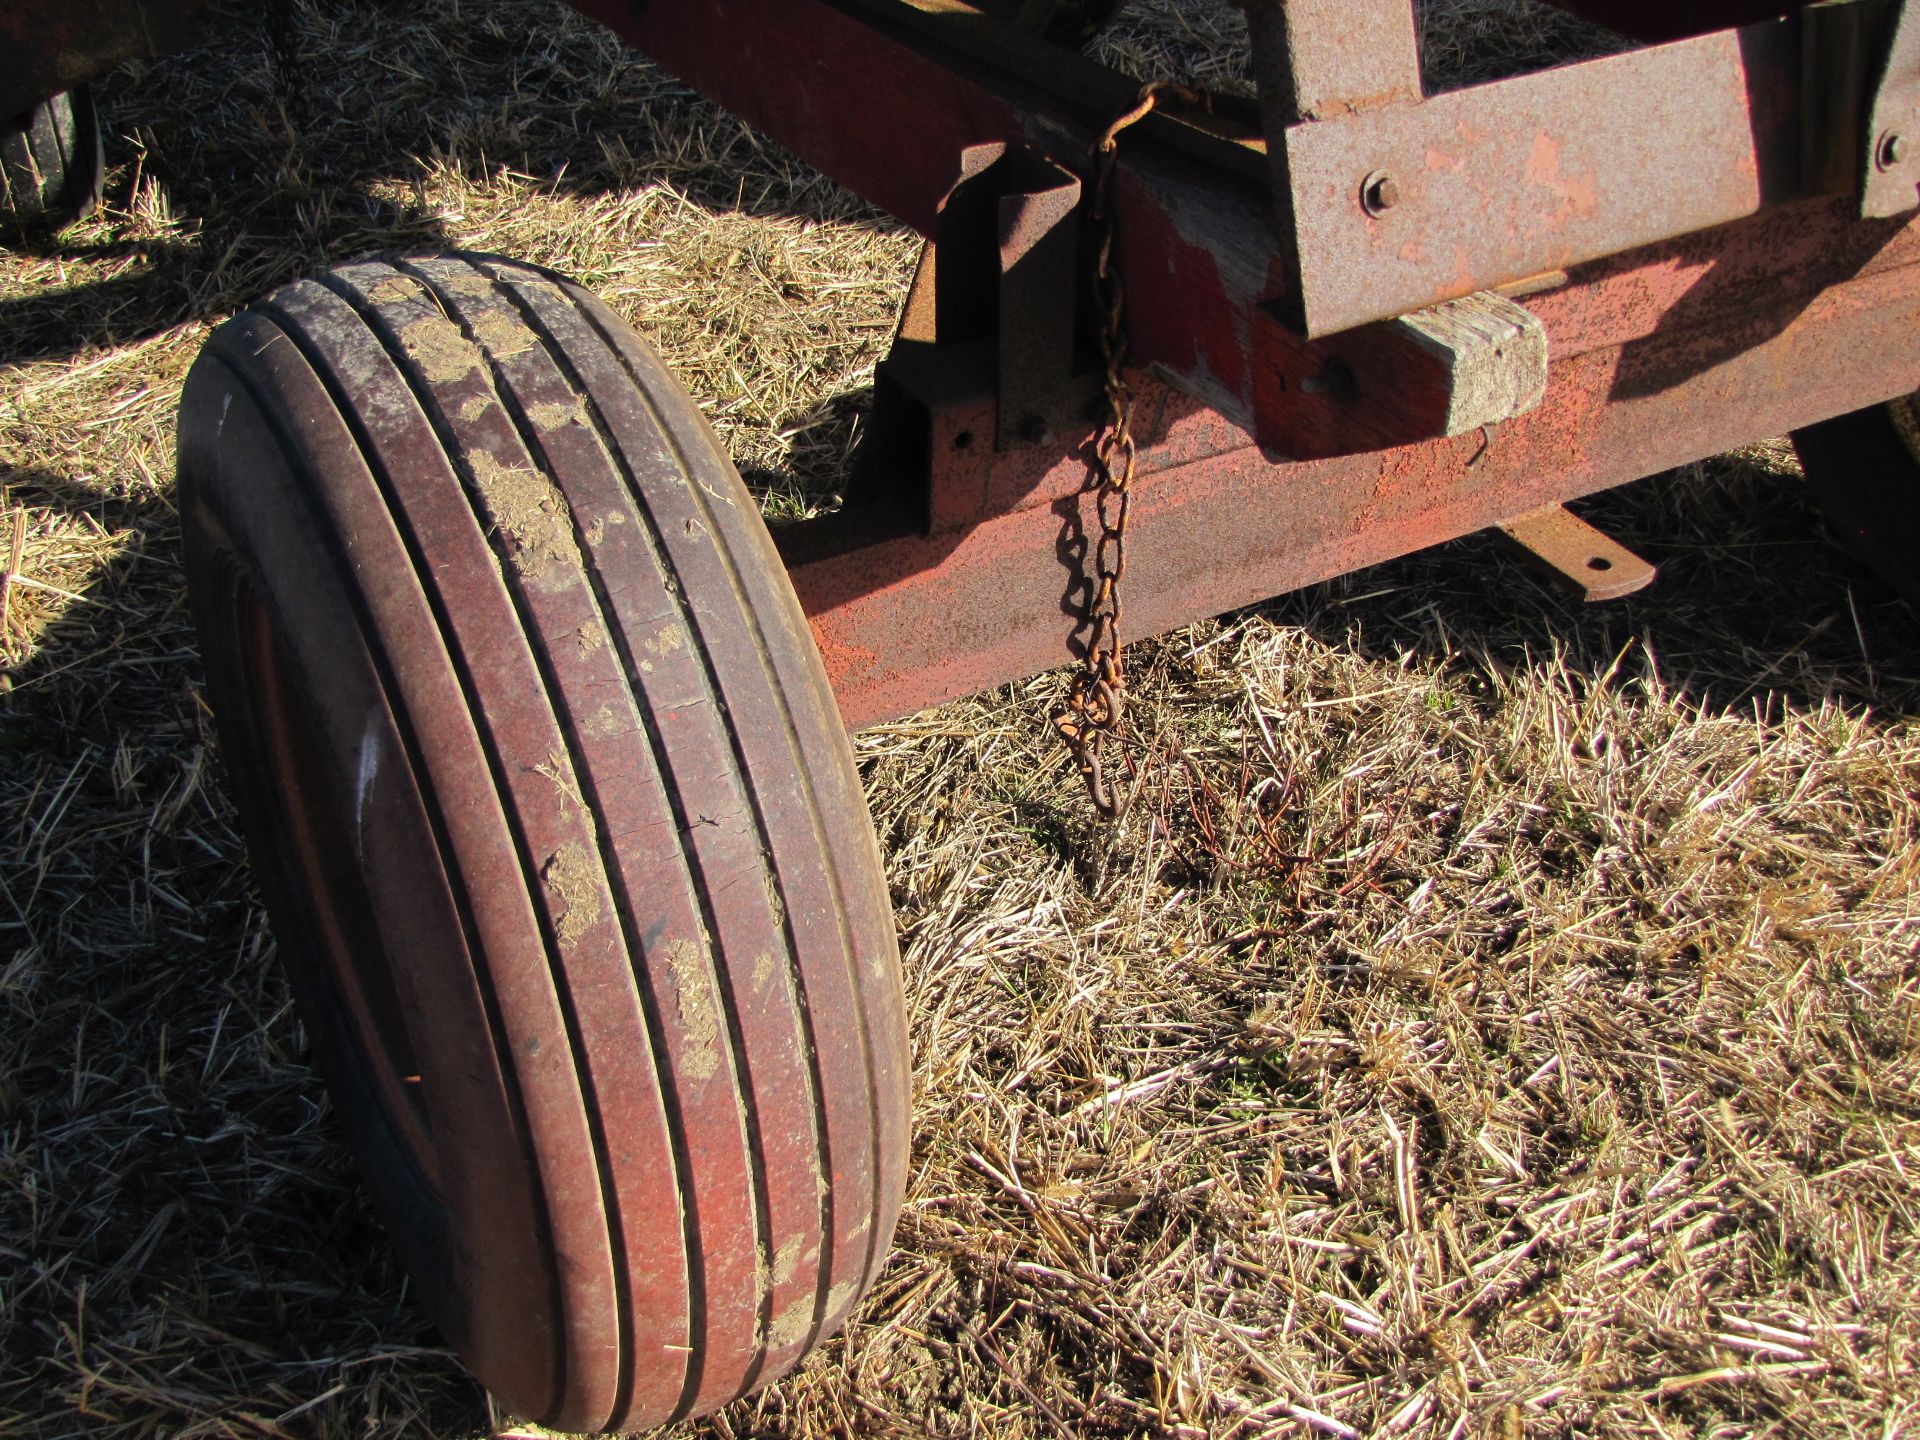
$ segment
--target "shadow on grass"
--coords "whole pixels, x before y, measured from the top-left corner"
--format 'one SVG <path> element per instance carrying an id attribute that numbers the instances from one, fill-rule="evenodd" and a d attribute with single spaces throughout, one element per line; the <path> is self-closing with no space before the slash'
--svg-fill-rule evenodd
<path id="1" fill-rule="evenodd" d="M 437 169 L 481 182 L 509 169 L 555 194 L 587 197 L 662 183 L 715 212 L 892 224 L 629 51 L 610 33 L 559 4 L 497 3 L 446 7 L 439 15 L 349 0 L 293 0 L 271 7 L 234 2 L 209 9 L 199 48 L 118 72 L 101 85 L 110 172 L 106 215 L 34 250 L 56 266 L 44 292 L 0 298 L 0 362 L 58 358 L 137 341 L 179 324 L 224 315 L 303 273 L 362 254 L 447 244 L 447 229 L 427 203 L 425 181 Z"/>
<path id="2" fill-rule="evenodd" d="M 1831 544 L 1810 491 L 1784 457 L 1761 455 L 1710 460 L 1577 502 L 1572 508 L 1659 567 L 1653 586 L 1623 600 L 1590 605 L 1547 582 L 1487 534 L 1475 535 L 1270 602 L 1260 610 L 1278 623 L 1301 625 L 1318 640 L 1387 661 L 1408 654 L 1518 672 L 1560 656 L 1568 670 L 1597 684 L 1619 664 L 1622 683 L 1652 669 L 1685 706 L 1707 713 L 1776 719 L 1787 709 L 1810 710 L 1828 702 L 1873 709 L 1886 722 L 1920 712 L 1920 619 L 1890 589 Z"/>
<path id="3" fill-rule="evenodd" d="M 473 1433 L 486 1427 L 486 1403 L 416 1307 L 331 1116 L 281 975 L 211 748 L 171 509 L 159 500 L 110 499 L 62 474 L 32 469 L 8 475 L 8 498 L 54 526 L 107 537 L 83 597 L 48 615 L 30 660 L 6 673 L 0 703 L 0 1183 L 0 1427 L 117 1436 L 177 1430 L 282 1434 Z M 328 1398 L 350 1376 L 350 1400 Z"/>

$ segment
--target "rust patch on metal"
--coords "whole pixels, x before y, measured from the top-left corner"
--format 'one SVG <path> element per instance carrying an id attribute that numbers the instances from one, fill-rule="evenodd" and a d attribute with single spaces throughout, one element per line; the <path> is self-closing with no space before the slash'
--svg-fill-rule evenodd
<path id="1" fill-rule="evenodd" d="M 1554 503 L 1498 525 L 1496 533 L 1540 571 L 1591 603 L 1620 598 L 1646 588 L 1656 577 L 1655 567 L 1560 505 Z"/>
<path id="2" fill-rule="evenodd" d="M 1749 28 L 1576 64 L 1334 121 L 1295 125 L 1284 131 L 1288 193 L 1298 241 L 1298 317 L 1310 336 L 1326 335 L 1532 275 L 1748 217 L 1796 192 L 1800 135 L 1795 119 L 1801 56 L 1793 26 L 1771 21 Z M 1364 177 L 1377 172 L 1396 177 L 1399 203 L 1379 214 L 1354 203 Z"/>
<path id="3" fill-rule="evenodd" d="M 1564 501 L 1911 390 L 1920 371 L 1920 267 L 1912 262 L 1920 226 L 1860 225 L 1841 200 L 1808 204 L 1765 221 L 1605 263 L 1532 302 L 1556 346 L 1546 397 L 1536 410 L 1484 431 L 1329 460 L 1280 465 L 1216 417 L 1187 444 L 1145 449 L 1135 490 L 1128 577 L 1130 630 L 1143 636 L 1484 528 L 1539 506 Z M 1076 457 L 1093 438 L 1085 432 L 1062 438 L 1059 474 L 1028 477 L 1015 498 L 991 488 L 989 512 L 927 535 L 879 508 L 824 517 L 775 532 L 846 720 L 853 729 L 1059 664 L 1085 652 L 1066 587 L 1097 524 Z M 1806 234 L 1783 248 L 1810 259 L 1812 279 L 1782 277 L 1767 249 L 1794 219 Z M 1185 433 L 1184 396 L 1167 407 L 1174 436 Z M 1833 286 L 1832 264 L 1852 265 L 1860 274 Z"/>

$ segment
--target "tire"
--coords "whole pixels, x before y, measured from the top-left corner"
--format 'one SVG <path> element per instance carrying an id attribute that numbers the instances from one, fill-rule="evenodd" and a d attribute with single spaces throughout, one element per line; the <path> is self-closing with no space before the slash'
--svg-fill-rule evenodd
<path id="1" fill-rule="evenodd" d="M 41 103 L 28 114 L 0 127 L 0 224 L 6 231 L 27 237 L 53 233 L 92 213 L 100 200 L 104 171 L 102 136 L 90 87 L 83 84 Z"/>
<path id="2" fill-rule="evenodd" d="M 1920 539 L 1920 395 L 1834 418 L 1794 432 L 1792 438 L 1807 478 L 1836 541 L 1910 605 L 1920 609 L 1920 573 L 1911 562 L 1916 541 Z"/>
<path id="3" fill-rule="evenodd" d="M 751 497 L 701 416 L 649 348 L 595 298 L 551 273 L 485 256 L 351 264 L 286 287 L 217 330 L 188 377 L 180 419 L 180 478 L 190 591 L 226 764 L 285 965 L 363 1172 L 432 1311 L 470 1368 L 512 1413 L 570 1432 L 645 1426 L 712 1409 L 781 1375 L 840 1323 L 883 1265 L 905 1182 L 908 1059 L 898 955 L 880 861 L 849 747 L 806 623 Z"/>

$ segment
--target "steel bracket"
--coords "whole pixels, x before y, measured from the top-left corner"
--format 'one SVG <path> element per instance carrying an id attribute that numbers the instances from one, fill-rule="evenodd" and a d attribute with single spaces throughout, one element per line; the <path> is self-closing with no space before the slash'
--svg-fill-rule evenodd
<path id="1" fill-rule="evenodd" d="M 958 179 L 938 206 L 932 237 L 923 250 L 892 350 L 876 377 L 876 449 L 928 476 L 925 521 L 934 530 L 978 519 L 1005 452 L 1047 446 L 1061 430 L 1080 430 L 1098 390 L 1096 371 L 1080 357 L 1076 336 L 1083 282 L 1079 222 L 1082 182 L 1077 173 L 1026 147 L 995 142 L 965 148 Z"/>
<path id="2" fill-rule="evenodd" d="M 961 154 L 960 178 L 939 204 L 934 232 L 915 282 L 917 297 L 908 314 L 931 315 L 930 331 L 922 320 L 902 327 L 900 343 L 945 346 L 993 340 L 998 359 L 993 443 L 1000 448 L 1041 442 L 1048 434 L 1047 412 L 1051 399 L 1072 373 L 1080 282 L 1078 237 L 1082 181 L 1077 173 L 1024 146 L 995 142 L 967 147 Z"/>

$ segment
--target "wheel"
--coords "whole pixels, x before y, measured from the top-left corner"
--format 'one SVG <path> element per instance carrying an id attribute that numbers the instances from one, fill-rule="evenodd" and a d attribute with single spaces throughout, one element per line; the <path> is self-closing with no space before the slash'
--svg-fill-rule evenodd
<path id="1" fill-rule="evenodd" d="M 91 213 L 99 202 L 104 171 L 102 137 L 89 85 L 81 85 L 46 100 L 27 114 L 0 126 L 0 229 L 24 235 L 53 233 Z"/>
<path id="2" fill-rule="evenodd" d="M 641 340 L 593 297 L 551 273 L 489 257 L 455 257 L 348 265 L 287 287 L 218 329 L 189 375 L 180 417 L 180 484 L 191 597 L 226 764 L 280 948 L 336 1105 L 399 1250 L 464 1361 L 511 1412 L 568 1431 L 644 1426 L 711 1409 L 779 1376 L 840 1323 L 883 1264 L 905 1181 L 908 1064 L 898 954 L 877 849 L 844 731 L 809 632 L 752 498 L 691 402 Z"/>
<path id="3" fill-rule="evenodd" d="M 1911 562 L 1915 542 L 1920 539 L 1920 394 L 1842 416 L 1792 433 L 1807 479 L 1838 542 L 1912 605 L 1920 608 L 1920 573 Z"/>

